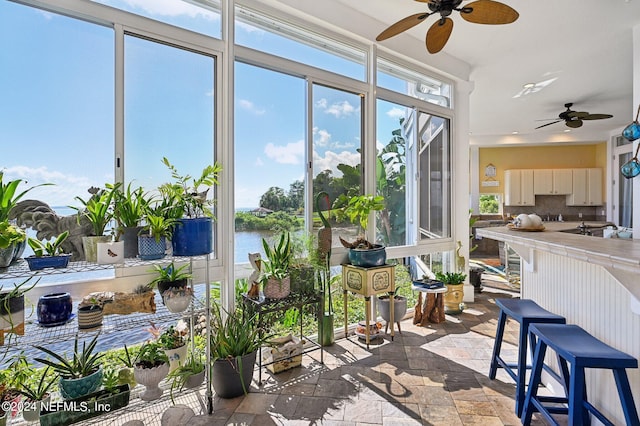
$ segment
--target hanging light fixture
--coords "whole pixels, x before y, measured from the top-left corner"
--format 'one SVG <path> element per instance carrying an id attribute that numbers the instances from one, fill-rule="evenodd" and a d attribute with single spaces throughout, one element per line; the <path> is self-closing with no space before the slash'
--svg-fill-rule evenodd
<path id="1" fill-rule="evenodd" d="M 630 179 L 640 175 L 640 162 L 638 159 L 638 152 L 640 149 L 640 144 L 639 144 L 632 159 L 628 162 L 621 166 L 621 174 L 626 178 Z M 638 121 L 640 114 L 640 105 L 639 105 L 635 120 L 624 129 L 622 133 L 623 137 L 631 142 L 640 139 L 640 124 Z"/>

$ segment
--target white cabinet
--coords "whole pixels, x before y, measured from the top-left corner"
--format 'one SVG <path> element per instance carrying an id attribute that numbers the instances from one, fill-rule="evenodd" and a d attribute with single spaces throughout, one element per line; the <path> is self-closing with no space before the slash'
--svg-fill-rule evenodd
<path id="1" fill-rule="evenodd" d="M 572 193 L 567 196 L 567 205 L 574 206 L 598 206 L 603 204 L 603 200 L 602 169 L 598 168 L 572 169 L 573 179 L 573 184 Z"/>
<path id="2" fill-rule="evenodd" d="M 534 177 L 533 170 L 526 169 L 522 170 L 505 170 L 505 205 L 510 206 L 535 206 L 534 185 Z"/>
<path id="3" fill-rule="evenodd" d="M 534 172 L 534 195 L 566 195 L 572 193 L 572 182 L 573 178 L 572 169 L 536 169 Z"/>

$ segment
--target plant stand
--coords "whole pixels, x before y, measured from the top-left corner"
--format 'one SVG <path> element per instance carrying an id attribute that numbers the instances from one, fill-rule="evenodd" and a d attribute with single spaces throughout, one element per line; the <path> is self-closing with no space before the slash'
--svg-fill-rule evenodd
<path id="1" fill-rule="evenodd" d="M 320 293 L 315 292 L 311 294 L 291 294 L 287 297 L 282 299 L 268 299 L 261 293 L 258 299 L 249 298 L 246 294 L 243 294 L 243 302 L 247 308 L 258 314 L 258 324 L 262 327 L 263 315 L 272 312 L 284 312 L 289 309 L 296 307 L 301 313 L 304 306 L 311 305 L 315 305 L 318 319 L 318 340 L 317 342 L 303 335 L 303 316 L 300 314 L 300 340 L 307 342 L 311 345 L 299 351 L 293 352 L 287 356 L 276 359 L 269 362 L 263 362 L 262 346 L 260 347 L 257 359 L 259 368 L 258 381 L 258 385 L 262 385 L 262 367 L 270 365 L 274 363 L 282 363 L 301 355 L 315 350 L 320 349 L 320 363 L 324 364 L 323 353 L 323 348 L 320 341 L 322 334 L 322 321 L 320 320 L 323 309 L 323 299 Z"/>
<path id="2" fill-rule="evenodd" d="M 343 263 L 342 268 L 343 293 L 344 307 L 344 324 L 345 338 L 348 333 L 348 321 L 347 308 L 348 300 L 347 296 L 349 291 L 355 294 L 363 295 L 365 302 L 365 338 L 367 349 L 369 349 L 370 341 L 371 296 L 386 293 L 392 298 L 395 290 L 395 265 L 388 264 L 383 266 L 369 267 L 361 267 Z M 394 340 L 394 304 L 390 304 L 390 309 L 391 339 Z"/>
<path id="3" fill-rule="evenodd" d="M 413 285 L 412 290 L 420 292 L 418 300 L 415 307 L 413 323 L 425 326 L 427 322 L 434 323 L 441 323 L 445 321 L 444 294 L 448 290 L 446 287 L 430 289 L 419 286 Z M 423 303 L 422 293 L 426 293 L 424 304 Z"/>

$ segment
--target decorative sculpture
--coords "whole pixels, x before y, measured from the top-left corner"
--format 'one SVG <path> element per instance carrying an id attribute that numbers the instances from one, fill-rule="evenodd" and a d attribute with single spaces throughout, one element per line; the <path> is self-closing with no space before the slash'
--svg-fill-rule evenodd
<path id="1" fill-rule="evenodd" d="M 69 235 L 65 241 L 61 245 L 65 253 L 72 253 L 71 261 L 77 261 L 84 260 L 84 254 L 82 242 L 82 237 L 91 235 L 92 229 L 91 223 L 84 217 L 76 214 L 65 216 L 58 216 L 54 210 L 47 204 L 38 200 L 25 200 L 20 202 L 11 210 L 10 219 L 16 219 L 19 226 L 30 227 L 36 231 L 37 238 L 41 240 L 46 240 L 56 237 L 65 231 L 69 231 Z"/>
<path id="2" fill-rule="evenodd" d="M 249 253 L 248 256 L 250 265 L 254 269 L 248 279 L 248 281 L 251 287 L 248 291 L 247 296 L 250 298 L 254 299 L 259 297 L 259 279 L 261 272 L 261 257 L 260 253 Z"/>

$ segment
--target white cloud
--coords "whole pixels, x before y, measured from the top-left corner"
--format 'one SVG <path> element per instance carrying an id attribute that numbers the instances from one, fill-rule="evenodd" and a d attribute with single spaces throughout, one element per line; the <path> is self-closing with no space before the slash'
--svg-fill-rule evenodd
<path id="1" fill-rule="evenodd" d="M 75 205 L 79 204 L 73 199 L 77 196 L 86 199 L 89 195 L 87 189 L 93 185 L 101 185 L 105 184 L 93 182 L 86 177 L 63 173 L 59 171 L 50 170 L 46 167 L 32 168 L 24 166 L 14 166 L 3 169 L 5 182 L 10 180 L 21 179 L 26 182 L 21 183 L 17 192 L 21 192 L 30 187 L 45 183 L 54 183 L 56 186 L 47 186 L 33 189 L 26 194 L 22 199 L 36 199 L 44 202 L 52 206 L 60 206 Z"/>
<path id="2" fill-rule="evenodd" d="M 331 134 L 327 131 L 323 129 L 319 129 L 318 127 L 314 127 L 313 130 L 314 139 L 314 143 L 318 145 L 319 146 L 327 146 L 329 143 L 331 139 Z"/>
<path id="3" fill-rule="evenodd" d="M 248 100 L 241 99 L 239 100 L 238 101 L 238 106 L 243 109 L 248 111 L 256 115 L 261 115 L 265 114 L 266 110 L 262 108 L 258 108 L 254 103 Z"/>
<path id="4" fill-rule="evenodd" d="M 189 3 L 185 1 L 167 0 L 128 0 L 127 3 L 133 8 L 139 8 L 152 15 L 171 16 L 184 16 L 192 18 L 199 16 L 199 15 L 211 21 L 216 21 L 220 19 L 219 14 Z"/>
<path id="5" fill-rule="evenodd" d="M 394 107 L 385 113 L 387 115 L 392 118 L 402 118 L 406 116 L 406 109 L 398 108 L 399 107 Z"/>
<path id="6" fill-rule="evenodd" d="M 263 160 L 259 157 L 257 157 L 255 163 L 253 163 L 257 166 L 263 166 L 264 164 Z"/>
<path id="7" fill-rule="evenodd" d="M 267 157 L 281 164 L 302 164 L 304 157 L 304 141 L 302 140 L 297 142 L 289 143 L 284 146 L 279 146 L 269 142 L 265 147 L 264 151 Z"/>
<path id="8" fill-rule="evenodd" d="M 325 109 L 325 113 L 333 115 L 337 118 L 345 117 L 353 114 L 357 109 L 347 101 L 342 102 L 335 103 Z"/>
<path id="9" fill-rule="evenodd" d="M 361 159 L 359 153 L 346 151 L 339 152 L 327 151 L 324 153 L 324 157 L 320 156 L 316 150 L 313 154 L 314 160 L 314 171 L 318 173 L 328 169 L 332 171 L 336 175 L 341 175 L 337 168 L 337 164 L 343 163 L 352 166 L 359 164 Z"/>
<path id="10" fill-rule="evenodd" d="M 321 100 L 316 101 L 316 106 L 323 109 L 327 109 L 326 108 L 328 104 L 327 100 L 324 98 L 319 99 Z"/>

